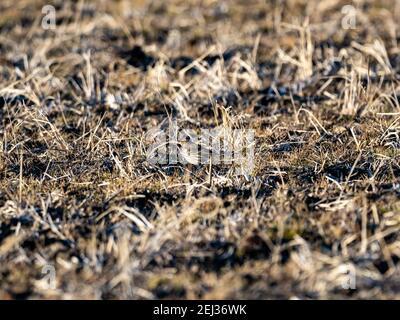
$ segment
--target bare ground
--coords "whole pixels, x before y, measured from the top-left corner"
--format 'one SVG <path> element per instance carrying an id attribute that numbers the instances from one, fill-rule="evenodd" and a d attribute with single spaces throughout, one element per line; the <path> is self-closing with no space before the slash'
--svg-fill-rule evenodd
<path id="1" fill-rule="evenodd" d="M 201 298 L 263 299 L 288 298 L 400 298 L 400 213 L 400 132 L 398 24 L 400 9 L 393 1 L 358 1 L 355 29 L 342 28 L 343 6 L 351 3 L 337 0 L 229 1 L 52 1 L 58 18 L 55 30 L 44 30 L 41 25 L 43 1 L 0 1 L 0 298 L 106 299 Z M 250 175 L 236 176 L 228 165 L 154 165 L 146 157 L 150 143 L 148 131 L 163 126 L 174 118 L 180 127 L 197 129 L 224 126 L 255 130 L 255 166 Z M 343 289 L 346 267 L 357 276 L 354 290 Z M 55 287 L 47 287 L 46 266 L 55 268 Z"/>

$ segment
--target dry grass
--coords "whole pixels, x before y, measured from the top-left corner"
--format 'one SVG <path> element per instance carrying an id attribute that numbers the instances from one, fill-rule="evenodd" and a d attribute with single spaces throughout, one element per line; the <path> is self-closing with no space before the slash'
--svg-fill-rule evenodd
<path id="1" fill-rule="evenodd" d="M 400 298 L 400 288 L 400 168 L 399 164 L 400 132 L 398 23 L 400 8 L 391 1 L 357 1 L 358 12 L 356 30 L 341 28 L 341 8 L 348 3 L 340 0 L 226 1 L 127 1 L 52 1 L 57 10 L 57 29 L 44 31 L 40 26 L 44 1 L 1 1 L 0 11 L 0 298 L 83 298 L 87 299 L 140 298 Z M 184 128 L 210 128 L 219 126 L 255 129 L 255 167 L 251 176 L 235 176 L 229 167 L 217 165 L 155 165 L 147 162 L 151 129 L 164 126 L 173 118 Z M 356 290 L 343 290 L 343 266 L 351 266 L 356 272 Z M 43 281 L 43 267 L 50 264 L 56 269 L 56 286 L 49 289 Z"/>

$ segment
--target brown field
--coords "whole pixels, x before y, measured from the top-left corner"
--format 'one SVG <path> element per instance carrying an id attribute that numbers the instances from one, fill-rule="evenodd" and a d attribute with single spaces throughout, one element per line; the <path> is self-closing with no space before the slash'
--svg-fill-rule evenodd
<path id="1" fill-rule="evenodd" d="M 400 299 L 400 152 L 400 75 L 399 37 L 400 5 L 399 1 L 301 0 L 200 1 L 188 0 L 158 1 L 0 1 L 0 299 L 290 299 Z M 148 160 L 154 129 L 163 129 L 174 120 L 180 128 L 196 130 L 219 127 L 254 131 L 254 150 L 254 166 L 248 174 L 235 174 L 238 164 L 198 163 L 156 164 Z M 56 26 L 44 29 L 42 6 L 52 4 L 56 11 Z M 354 21 L 348 19 L 345 5 L 352 5 L 357 12 Z M 347 290 L 344 284 L 351 278 L 355 287 Z"/>

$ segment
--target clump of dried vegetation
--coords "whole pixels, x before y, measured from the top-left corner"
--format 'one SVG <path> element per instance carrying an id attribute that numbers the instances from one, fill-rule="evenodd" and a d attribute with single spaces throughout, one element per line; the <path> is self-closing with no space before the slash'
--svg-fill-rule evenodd
<path id="1" fill-rule="evenodd" d="M 42 8 L 48 1 L 0 1 L 0 299 L 27 298 L 142 299 L 163 298 L 400 298 L 400 275 L 398 264 L 400 253 L 400 169 L 399 162 L 400 134 L 398 21 L 400 17 L 399 1 L 375 0 L 343 1 L 339 0 L 215 1 L 176 0 L 170 1 L 52 1 L 58 15 L 55 31 L 41 28 Z M 157 165 L 147 162 L 148 132 L 173 119 L 184 128 L 213 128 L 228 120 L 234 126 L 255 130 L 255 167 L 251 176 L 236 176 L 224 165 Z M 342 6 L 352 4 L 357 8 L 356 29 L 342 29 Z M 344 265 L 356 271 L 356 290 L 343 290 Z M 55 266 L 55 287 L 47 288 L 42 272 L 45 265 Z"/>

